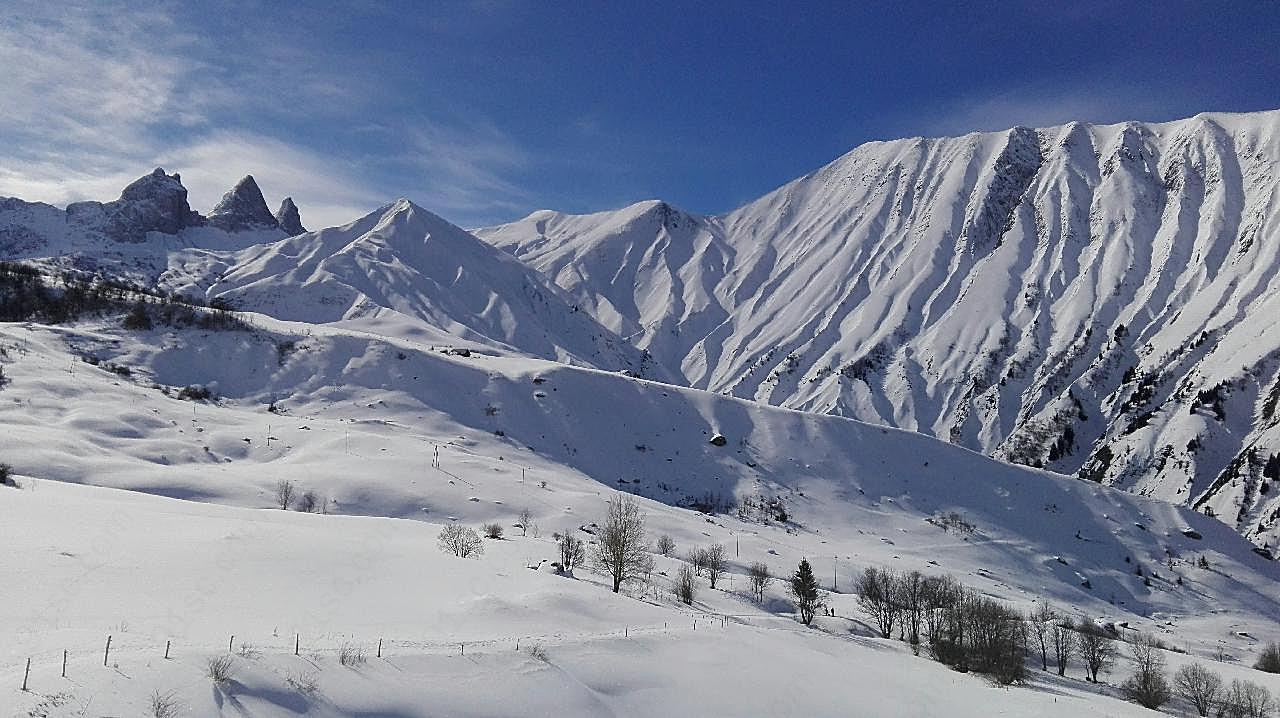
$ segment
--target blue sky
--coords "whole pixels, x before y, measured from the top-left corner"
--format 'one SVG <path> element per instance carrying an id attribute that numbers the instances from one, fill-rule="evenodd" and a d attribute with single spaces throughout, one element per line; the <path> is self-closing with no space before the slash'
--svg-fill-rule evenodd
<path id="1" fill-rule="evenodd" d="M 1280 5 L 1273 3 L 804 3 L 529 2 L 275 3 L 70 4 L 0 0 L 0 163 L 0 194 L 54 202 L 113 198 L 124 183 L 158 165 L 182 173 L 195 207 L 205 211 L 241 174 L 254 173 L 271 203 L 291 193 L 311 226 L 343 222 L 402 195 L 466 227 L 509 220 L 545 207 L 578 212 L 612 208 L 655 196 L 702 214 L 727 211 L 870 140 L 1086 121 L 1169 120 L 1205 111 L 1245 111 L 1280 108 Z"/>

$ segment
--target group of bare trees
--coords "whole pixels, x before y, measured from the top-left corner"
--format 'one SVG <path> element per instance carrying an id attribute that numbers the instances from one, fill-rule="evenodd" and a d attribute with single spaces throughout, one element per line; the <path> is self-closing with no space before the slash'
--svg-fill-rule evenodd
<path id="1" fill-rule="evenodd" d="M 710 581 L 710 587 L 714 590 L 719 579 L 726 573 L 728 566 L 726 551 L 723 545 L 717 543 L 707 547 L 699 547 L 690 552 L 689 562 L 693 567 L 695 574 L 705 575 Z"/>
<path id="2" fill-rule="evenodd" d="M 308 490 L 300 492 L 296 484 L 289 480 L 281 480 L 275 485 L 274 496 L 276 505 L 282 510 L 293 508 L 300 512 L 311 513 L 328 513 L 329 501 L 314 491 Z"/>
<path id="3" fill-rule="evenodd" d="M 1276 698 L 1263 687 L 1249 681 L 1233 680 L 1229 685 L 1224 683 L 1220 675 L 1199 664 L 1187 664 L 1175 671 L 1172 689 L 1195 708 L 1199 716 L 1206 717 L 1215 714 L 1220 718 L 1269 718 L 1277 707 Z"/>

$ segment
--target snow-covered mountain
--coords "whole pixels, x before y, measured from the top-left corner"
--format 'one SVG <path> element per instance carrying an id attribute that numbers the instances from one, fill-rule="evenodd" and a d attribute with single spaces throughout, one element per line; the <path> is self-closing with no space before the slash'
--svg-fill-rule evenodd
<path id="1" fill-rule="evenodd" d="M 157 170 L 127 186 L 119 200 L 107 203 L 83 202 L 62 209 L 12 198 L 0 200 L 0 260 L 20 260 L 119 279 L 204 301 L 218 300 L 287 320 L 314 323 L 343 322 L 371 332 L 408 337 L 465 349 L 486 348 L 666 379 L 668 375 L 638 350 L 580 310 L 563 290 L 534 270 L 407 200 L 396 201 L 342 227 L 306 233 L 297 206 L 287 197 L 273 216 L 251 174 L 227 192 L 206 218 L 190 208 L 179 175 Z"/>
<path id="2" fill-rule="evenodd" d="M 1280 111 L 1245 114 L 1205 114 L 1177 122 L 1023 128 L 951 138 L 873 142 L 722 217 L 697 217 L 657 201 L 582 217 L 541 210 L 515 223 L 476 231 L 477 235 L 543 271 L 598 316 L 692 386 L 797 409 L 841 415 L 926 433 L 1005 459 L 1071 473 L 1212 512 L 1260 544 L 1274 538 L 1280 523 L 1280 418 L 1280 303 Z"/>
<path id="3" fill-rule="evenodd" d="M 644 373 L 649 370 L 644 355 L 571 303 L 566 294 L 536 271 L 403 198 L 345 226 L 302 234 L 226 256 L 225 267 L 205 290 L 206 297 L 282 319 L 311 323 L 354 322 L 371 331 L 453 344 L 459 339 L 553 360 Z"/>

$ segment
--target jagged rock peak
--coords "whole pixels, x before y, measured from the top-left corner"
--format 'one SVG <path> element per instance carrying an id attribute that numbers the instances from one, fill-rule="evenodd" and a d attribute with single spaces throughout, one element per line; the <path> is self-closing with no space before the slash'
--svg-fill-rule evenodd
<path id="1" fill-rule="evenodd" d="M 203 224 L 203 218 L 189 207 L 186 189 L 177 173 L 168 176 L 162 168 L 157 168 L 152 172 L 134 181 L 124 188 L 119 199 L 108 203 L 84 202 L 68 206 L 68 215 L 90 219 L 101 217 L 103 233 L 116 241 L 137 242 L 144 240 L 147 233 L 153 231 L 174 235 L 184 228 Z"/>
<path id="2" fill-rule="evenodd" d="M 286 197 L 282 202 L 280 208 L 275 214 L 275 218 L 280 228 L 292 236 L 304 233 L 307 231 L 300 221 L 300 213 L 298 208 L 291 197 Z"/>
<path id="3" fill-rule="evenodd" d="M 213 209 L 208 218 L 209 224 L 228 231 L 275 228 L 279 226 L 275 216 L 270 211 L 257 184 L 252 175 L 246 175 L 232 189 L 227 192 Z"/>

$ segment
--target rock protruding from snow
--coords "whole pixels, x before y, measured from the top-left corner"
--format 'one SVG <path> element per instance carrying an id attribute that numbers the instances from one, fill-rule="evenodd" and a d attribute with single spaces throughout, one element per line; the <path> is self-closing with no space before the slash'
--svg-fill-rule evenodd
<path id="1" fill-rule="evenodd" d="M 176 173 L 169 175 L 161 168 L 156 168 L 153 172 L 134 181 L 123 190 L 119 199 L 108 203 L 90 202 L 73 203 L 67 207 L 68 219 L 91 223 L 101 222 L 103 234 L 114 240 L 125 242 L 142 242 L 151 231 L 174 235 L 185 228 L 203 224 L 203 218 L 189 207 L 186 188 L 182 185 L 180 176 Z"/>
<path id="2" fill-rule="evenodd" d="M 275 219 L 280 229 L 284 230 L 290 236 L 294 236 L 305 233 L 307 231 L 300 221 L 300 213 L 298 208 L 291 197 L 286 197 L 282 202 L 280 207 L 275 215 Z"/>
<path id="3" fill-rule="evenodd" d="M 238 231 L 256 229 L 271 229 L 279 226 L 276 218 L 270 211 L 257 184 L 252 175 L 246 175 L 232 189 L 227 192 L 213 209 L 208 218 L 209 224 L 227 231 Z"/>

